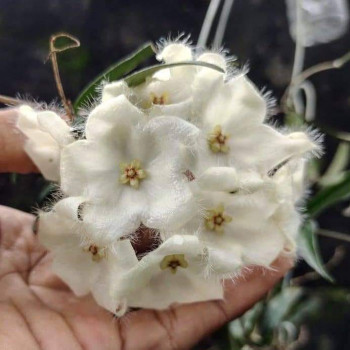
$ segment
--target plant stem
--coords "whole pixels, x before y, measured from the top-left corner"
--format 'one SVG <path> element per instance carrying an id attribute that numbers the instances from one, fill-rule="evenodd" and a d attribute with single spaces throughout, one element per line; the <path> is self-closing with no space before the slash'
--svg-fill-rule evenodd
<path id="1" fill-rule="evenodd" d="M 10 106 L 17 106 L 21 104 L 25 103 L 25 101 L 18 99 L 3 95 L 0 95 L 0 103 Z"/>
<path id="2" fill-rule="evenodd" d="M 221 0 L 211 0 L 210 4 L 207 11 L 202 27 L 200 33 L 198 41 L 198 47 L 203 48 L 206 46 L 207 42 L 214 19 L 217 11 L 220 4 Z"/>
<path id="3" fill-rule="evenodd" d="M 218 25 L 215 35 L 213 45 L 214 48 L 219 49 L 222 44 L 228 21 L 230 14 L 234 1 L 235 0 L 225 0 L 224 6 L 223 6 Z"/>
<path id="4" fill-rule="evenodd" d="M 288 110 L 288 101 L 290 92 L 294 87 L 299 85 L 307 79 L 316 74 L 325 71 L 335 69 L 339 69 L 343 67 L 347 63 L 350 61 L 350 51 L 341 57 L 331 61 L 323 62 L 319 64 L 313 66 L 307 69 L 303 72 L 295 77 L 291 82 L 284 94 L 281 100 L 284 112 Z"/>
<path id="5" fill-rule="evenodd" d="M 327 237 L 343 241 L 348 242 L 350 242 L 350 235 L 343 233 L 325 229 L 319 229 L 315 232 L 318 234 Z"/>
<path id="6" fill-rule="evenodd" d="M 304 62 L 305 52 L 305 48 L 302 41 L 302 34 L 303 36 L 302 29 L 303 24 L 302 21 L 302 1 L 304 0 L 297 0 L 296 3 L 296 39 L 295 37 L 296 44 L 294 60 L 292 75 L 292 80 L 301 73 L 303 68 Z"/>
<path id="7" fill-rule="evenodd" d="M 69 100 L 66 98 L 63 87 L 59 71 L 57 57 L 57 53 L 62 52 L 69 49 L 79 47 L 80 43 L 78 39 L 69 34 L 65 33 L 57 33 L 59 34 L 52 35 L 50 39 L 50 51 L 49 56 L 51 60 L 53 71 L 57 89 L 63 105 L 68 118 L 72 122 L 74 113 L 72 106 Z M 56 48 L 55 43 L 58 38 L 67 38 L 73 41 L 73 43 L 65 46 L 60 49 Z"/>

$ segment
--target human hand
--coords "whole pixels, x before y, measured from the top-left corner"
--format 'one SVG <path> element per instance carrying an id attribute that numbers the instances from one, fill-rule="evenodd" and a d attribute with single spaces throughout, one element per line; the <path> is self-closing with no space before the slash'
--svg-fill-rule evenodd
<path id="1" fill-rule="evenodd" d="M 32 230 L 34 216 L 16 210 L 0 206 L 0 349 L 24 349 L 65 349 L 69 350 L 82 349 L 120 350 L 165 349 L 189 349 L 201 339 L 230 320 L 239 316 L 267 293 L 292 265 L 291 261 L 280 258 L 273 265 L 274 269 L 268 271 L 261 268 L 254 268 L 248 273 L 234 282 L 225 281 L 225 299 L 221 301 L 212 301 L 174 306 L 165 311 L 145 310 L 134 311 L 118 319 L 113 318 L 111 314 L 97 305 L 91 296 L 80 298 L 76 297 L 63 282 L 50 271 L 51 255 L 41 246 Z M 23 151 L 24 138 L 15 128 L 15 111 L 2 111 L 0 115 L 0 172 L 15 171 L 23 173 L 35 171 L 35 167 Z"/>

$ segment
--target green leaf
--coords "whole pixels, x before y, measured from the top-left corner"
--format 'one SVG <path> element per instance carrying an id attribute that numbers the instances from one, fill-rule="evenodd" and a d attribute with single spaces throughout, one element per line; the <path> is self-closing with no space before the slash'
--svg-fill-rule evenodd
<path id="1" fill-rule="evenodd" d="M 289 111 L 285 116 L 285 124 L 290 127 L 300 127 L 304 125 L 305 123 L 304 119 L 302 115 L 297 113 L 294 111 Z"/>
<path id="2" fill-rule="evenodd" d="M 234 320 L 228 324 L 230 336 L 234 340 L 236 347 L 239 347 L 245 344 L 247 341 L 245 337 L 245 332 L 244 327 L 241 321 L 239 318 Z"/>
<path id="3" fill-rule="evenodd" d="M 304 324 L 307 318 L 312 317 L 319 315 L 322 308 L 322 303 L 321 298 L 316 297 L 314 296 L 305 296 L 304 300 L 300 300 L 295 306 L 293 313 L 289 314 L 288 320 L 298 327 Z M 315 291 L 315 288 L 312 288 L 312 295 Z M 305 294 L 305 287 L 303 291 Z"/>
<path id="4" fill-rule="evenodd" d="M 37 201 L 40 203 L 42 203 L 47 197 L 58 189 L 58 185 L 52 182 L 48 182 L 43 188 L 40 192 L 38 196 Z"/>
<path id="5" fill-rule="evenodd" d="M 262 319 L 262 333 L 268 333 L 272 334 L 276 328 L 280 325 L 282 321 L 288 320 L 288 316 L 294 307 L 299 301 L 302 296 L 302 292 L 301 288 L 290 287 L 282 290 L 271 299 L 269 300 L 265 309 L 264 315 Z"/>
<path id="6" fill-rule="evenodd" d="M 259 321 L 265 307 L 265 301 L 263 301 L 258 303 L 239 318 L 234 320 L 229 323 L 229 331 L 231 338 L 231 344 L 234 350 L 235 348 L 241 349 L 243 345 L 252 342 L 251 335 Z"/>
<path id="7" fill-rule="evenodd" d="M 340 201 L 344 200 L 350 197 L 350 171 L 347 171 L 340 182 L 334 185 L 326 187 L 320 191 L 308 202 L 307 207 L 307 211 L 310 216 L 314 217 L 321 213 L 325 209 L 335 204 Z"/>
<path id="8" fill-rule="evenodd" d="M 129 86 L 129 87 L 133 87 L 138 85 L 144 82 L 148 76 L 150 76 L 162 69 L 177 67 L 182 66 L 195 66 L 206 67 L 215 70 L 219 72 L 224 73 L 223 69 L 215 65 L 209 63 L 197 61 L 196 62 L 192 61 L 183 61 L 185 62 L 180 62 L 169 64 L 161 64 L 152 66 L 141 70 L 132 74 L 125 78 L 125 80 Z"/>
<path id="9" fill-rule="evenodd" d="M 18 178 L 18 174 L 16 173 L 11 173 L 10 176 L 10 180 L 12 185 L 16 185 L 17 183 Z"/>
<path id="10" fill-rule="evenodd" d="M 323 186 L 327 186 L 334 185 L 341 181 L 344 175 L 344 173 L 349 163 L 350 159 L 350 144 L 346 142 L 341 142 L 338 147 L 333 157 L 332 161 L 328 167 L 326 171 L 320 180 L 319 185 Z"/>
<path id="11" fill-rule="evenodd" d="M 330 275 L 324 266 L 319 249 L 317 237 L 315 233 L 316 229 L 316 225 L 311 221 L 307 221 L 302 228 L 300 233 L 298 237 L 298 245 L 300 249 L 300 255 L 307 263 L 310 266 L 320 275 L 327 280 L 333 283 L 334 281 L 333 277 Z"/>
<path id="12" fill-rule="evenodd" d="M 111 81 L 120 79 L 124 76 L 129 73 L 136 68 L 143 62 L 153 56 L 155 51 L 154 50 L 152 43 L 147 43 L 133 53 L 122 60 L 113 65 L 107 69 L 85 87 L 78 97 L 74 103 L 74 108 L 76 112 L 85 105 L 90 99 L 96 95 L 96 88 L 103 80 L 107 79 Z"/>

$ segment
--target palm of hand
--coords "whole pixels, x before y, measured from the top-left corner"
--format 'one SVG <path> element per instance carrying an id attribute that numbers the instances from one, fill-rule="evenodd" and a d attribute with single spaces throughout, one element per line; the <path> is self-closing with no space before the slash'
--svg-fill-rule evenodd
<path id="1" fill-rule="evenodd" d="M 188 349 L 206 335 L 229 320 L 239 315 L 263 295 L 276 282 L 289 266 L 286 262 L 279 262 L 280 272 L 262 274 L 262 270 L 256 270 L 239 283 L 226 285 L 227 300 L 176 306 L 164 311 L 142 310 L 130 313 L 120 319 L 116 319 L 108 312 L 99 307 L 90 296 L 78 299 L 61 280 L 50 272 L 50 255 L 38 242 L 32 230 L 33 216 L 5 207 L 0 208 L 0 344 L 2 349 L 66 349 L 70 350 L 81 349 Z"/>
<path id="2" fill-rule="evenodd" d="M 255 268 L 234 283 L 225 282 L 225 300 L 176 306 L 164 311 L 142 310 L 130 313 L 120 319 L 116 319 L 108 312 L 99 307 L 90 296 L 78 299 L 67 286 L 50 272 L 50 255 L 38 242 L 32 230 L 33 216 L 16 210 L 0 206 L 0 349 L 9 350 L 36 350 L 40 349 L 51 350 L 99 349 L 97 350 L 189 349 L 203 337 L 233 318 L 237 317 L 259 300 L 283 275 L 291 266 L 291 261 L 279 258 L 274 265 L 274 271 L 267 271 L 260 268 Z M 35 167 L 23 150 L 24 137 L 15 129 L 16 115 L 14 110 L 0 111 L 0 172 L 15 172 L 26 173 L 36 171 Z"/>

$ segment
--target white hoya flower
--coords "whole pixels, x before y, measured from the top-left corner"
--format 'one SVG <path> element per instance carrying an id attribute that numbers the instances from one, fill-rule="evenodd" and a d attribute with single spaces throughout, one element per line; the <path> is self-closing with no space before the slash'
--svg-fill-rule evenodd
<path id="1" fill-rule="evenodd" d="M 196 216 L 185 225 L 183 232 L 193 232 L 208 249 L 208 264 L 213 273 L 219 276 L 229 275 L 238 271 L 242 266 L 253 265 L 269 266 L 283 250 L 286 240 L 277 223 L 272 218 L 276 211 L 279 204 L 267 195 L 268 189 L 249 193 L 239 193 L 231 194 L 223 192 L 201 191 L 197 194 L 200 199 L 201 210 L 197 212 Z M 169 232 L 160 232 L 164 239 L 168 238 Z"/>
<path id="2" fill-rule="evenodd" d="M 204 69 L 196 75 L 193 85 L 193 118 L 190 120 L 202 130 L 202 135 L 195 168 L 190 170 L 198 175 L 209 167 L 216 166 L 233 166 L 240 172 L 253 170 L 265 175 L 275 167 L 290 158 L 302 156 L 307 152 L 315 151 L 319 148 L 308 135 L 302 132 L 295 132 L 284 135 L 270 126 L 263 124 L 267 113 L 267 105 L 265 100 L 245 75 L 238 75 L 227 81 L 224 80 L 224 75 L 219 73 L 214 74 Z"/>
<path id="3" fill-rule="evenodd" d="M 18 108 L 18 119 L 17 126 L 25 135 L 28 139 L 25 144 L 24 149 L 46 179 L 53 181 L 59 181 L 60 155 L 62 148 L 74 141 L 74 137 L 71 133 L 71 129 L 63 119 L 55 113 L 51 111 L 36 111 L 29 106 L 25 105 Z"/>
<path id="4" fill-rule="evenodd" d="M 148 227 L 156 229 L 170 227 L 175 229 L 193 216 L 195 205 L 193 196 L 186 177 L 183 173 L 180 145 L 188 143 L 197 136 L 198 129 L 184 120 L 174 117 L 157 117 L 146 123 L 146 116 L 122 95 L 102 103 L 91 112 L 86 123 L 86 139 L 74 142 L 63 150 L 61 166 L 61 187 L 64 193 L 70 196 L 81 196 L 88 198 L 86 208 L 84 208 L 84 222 L 95 227 L 94 233 L 96 239 L 111 241 L 122 236 L 133 233 L 142 223 Z"/>
<path id="5" fill-rule="evenodd" d="M 281 254 L 295 256 L 297 235 L 302 218 L 296 207 L 302 199 L 304 190 L 304 154 L 319 150 L 314 138 L 302 132 L 284 134 L 265 124 L 268 103 L 243 73 L 229 78 L 226 58 L 222 54 L 207 52 L 195 57 L 190 47 L 182 43 L 172 43 L 159 50 L 158 59 L 170 64 L 182 61 L 199 61 L 214 64 L 225 72 L 201 66 L 184 66 L 160 70 L 138 87 L 129 88 L 123 80 L 104 86 L 102 101 L 88 116 L 85 128 L 86 139 L 73 142 L 62 150 L 60 171 L 62 191 L 69 197 L 59 202 L 51 213 L 42 214 L 39 235 L 44 244 L 54 250 L 56 272 L 80 295 L 92 292 L 98 303 L 113 312 L 123 313 L 128 306 L 163 309 L 174 303 L 186 303 L 223 298 L 223 289 L 220 280 L 240 273 L 245 266 L 258 265 L 268 267 Z M 142 241 L 140 226 L 155 230 L 163 242 L 139 261 L 129 240 Z"/>
<path id="6" fill-rule="evenodd" d="M 146 82 L 134 88 L 129 88 L 123 80 L 107 84 L 104 88 L 102 94 L 102 102 L 106 101 L 121 94 L 127 95 L 131 102 L 148 112 L 151 116 L 164 115 L 187 115 L 189 118 L 191 94 L 191 85 L 193 78 L 194 71 L 193 67 L 184 67 L 178 67 L 163 69 L 157 72 L 151 77 L 147 78 Z M 171 64 L 182 61 L 193 61 L 192 49 L 187 45 L 179 43 L 173 43 L 166 46 L 157 56 L 158 60 Z"/>
<path id="7" fill-rule="evenodd" d="M 271 218 L 276 222 L 286 239 L 285 252 L 291 255 L 295 255 L 296 249 L 296 241 L 302 221 L 302 217 L 300 213 L 305 193 L 305 174 L 304 174 L 307 162 L 303 159 L 296 159 L 289 162 L 273 175 L 273 180 L 274 190 L 273 194 L 275 200 L 278 205 L 277 209 Z"/>
<path id="8" fill-rule="evenodd" d="M 208 74 L 218 72 L 210 68 L 201 67 L 193 65 L 185 65 L 160 70 L 147 79 L 143 84 L 133 88 L 129 88 L 124 80 L 122 80 L 105 85 L 102 94 L 102 101 L 106 101 L 111 98 L 124 94 L 129 98 L 131 102 L 140 108 L 144 109 L 151 117 L 163 115 L 167 115 L 176 116 L 187 120 L 191 118 L 192 108 L 192 84 L 196 74 L 200 71 L 207 70 Z M 199 61 L 215 65 L 226 71 L 226 62 L 224 57 L 218 54 L 208 52 L 203 54 L 199 57 L 195 58 L 190 47 L 186 44 L 174 42 L 163 47 L 157 56 L 157 59 L 167 64 L 174 64 L 178 62 L 197 62 Z"/>
<path id="9" fill-rule="evenodd" d="M 223 299 L 223 290 L 222 285 L 218 278 L 213 277 L 211 278 L 205 276 L 205 272 L 207 268 L 207 252 L 205 246 L 199 242 L 198 238 L 192 235 L 175 235 L 164 242 L 158 248 L 147 255 L 125 274 L 123 276 L 121 281 L 112 288 L 116 294 L 116 299 L 121 299 L 125 298 L 128 306 L 145 308 L 162 309 L 169 307 L 172 303 L 187 303 L 218 299 Z"/>
<path id="10" fill-rule="evenodd" d="M 131 267 L 138 261 L 129 240 L 116 241 L 108 246 L 99 246 L 88 238 L 92 235 L 88 233 L 88 229 L 84 223 L 78 219 L 79 204 L 81 203 L 81 198 L 68 197 L 58 202 L 50 212 L 41 213 L 39 217 L 38 236 L 41 243 L 52 252 L 53 256 L 52 270 L 58 276 L 68 285 L 77 296 L 82 296 L 91 293 L 99 305 L 114 313 L 119 314 L 125 312 L 125 306 L 121 300 L 117 300 L 113 294 L 111 289 L 112 283 L 119 281 L 122 276 Z"/>
<path id="11" fill-rule="evenodd" d="M 268 179 L 268 175 L 260 174 L 255 171 L 238 171 L 233 167 L 221 167 L 213 166 L 202 172 L 195 167 L 189 167 L 194 180 L 193 184 L 202 190 L 207 191 L 220 191 L 228 193 L 235 193 L 239 191 L 242 193 L 251 193 L 263 187 Z M 190 164 L 190 160 L 187 160 L 187 164 Z M 188 158 L 188 154 L 186 154 L 186 158 Z"/>
<path id="12" fill-rule="evenodd" d="M 233 173 L 234 168 L 211 168 L 206 172 L 206 176 L 199 179 L 193 186 L 201 207 L 200 212 L 184 227 L 189 231 L 196 232 L 201 241 L 209 248 L 209 264 L 216 273 L 231 273 L 242 266 L 249 264 L 268 266 L 281 254 L 295 255 L 296 249 L 296 240 L 301 222 L 301 217 L 296 206 L 300 201 L 304 180 L 303 174 L 305 163 L 304 159 L 298 159 L 289 162 L 269 177 L 259 178 L 250 174 L 239 180 L 239 176 Z M 213 182 L 212 187 L 208 186 L 211 179 Z M 218 183 L 217 179 L 221 179 L 221 184 Z"/>

